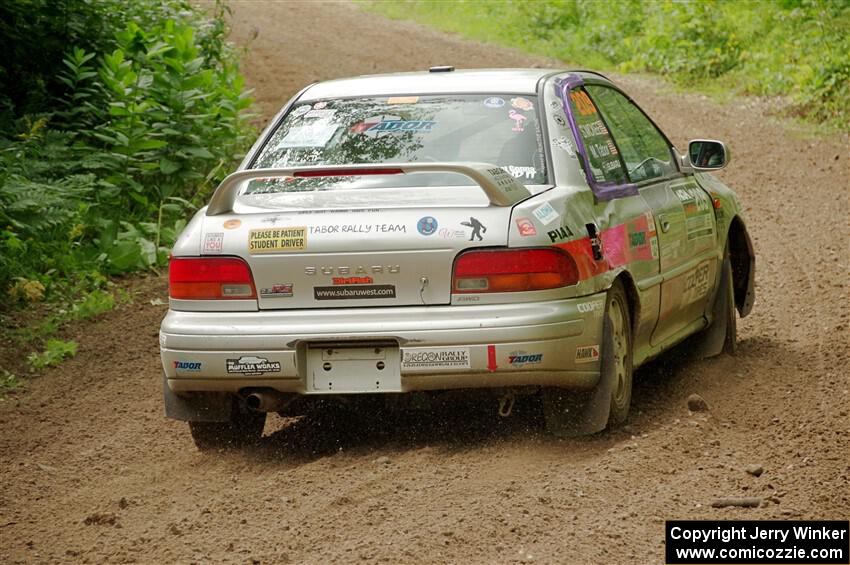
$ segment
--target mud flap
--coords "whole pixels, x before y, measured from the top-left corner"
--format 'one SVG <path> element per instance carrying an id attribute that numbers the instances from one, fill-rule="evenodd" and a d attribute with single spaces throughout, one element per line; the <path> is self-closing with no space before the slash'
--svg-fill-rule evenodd
<path id="1" fill-rule="evenodd" d="M 575 392 L 563 389 L 553 388 L 545 390 L 543 399 L 546 428 L 549 433 L 559 437 L 575 437 L 593 434 L 602 431 L 606 428 L 610 414 L 612 397 L 616 383 L 616 377 L 613 350 L 613 332 L 609 318 L 606 314 L 603 321 L 602 356 L 599 381 L 592 390 L 585 392 Z"/>
<path id="2" fill-rule="evenodd" d="M 697 359 L 703 359 L 716 356 L 723 352 L 728 328 L 727 308 L 730 300 L 734 300 L 734 297 L 730 297 L 732 286 L 730 279 L 731 275 L 731 262 L 727 252 L 722 264 L 720 280 L 715 296 L 712 308 L 712 324 L 700 333 L 694 344 L 693 357 Z"/>
<path id="3" fill-rule="evenodd" d="M 168 385 L 166 378 L 163 374 L 163 387 L 165 411 L 166 417 L 181 421 L 194 422 L 226 422 L 230 420 L 233 404 L 233 396 L 225 393 L 210 393 L 202 392 L 194 393 L 184 396 L 180 396 L 173 392 Z"/>

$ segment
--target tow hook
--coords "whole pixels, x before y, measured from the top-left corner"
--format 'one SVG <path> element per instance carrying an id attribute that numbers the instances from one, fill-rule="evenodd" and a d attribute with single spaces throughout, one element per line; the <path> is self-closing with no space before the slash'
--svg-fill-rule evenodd
<path id="1" fill-rule="evenodd" d="M 500 417 L 509 417 L 512 412 L 516 398 L 514 391 L 506 391 L 501 397 L 499 401 L 499 407 L 498 412 Z"/>

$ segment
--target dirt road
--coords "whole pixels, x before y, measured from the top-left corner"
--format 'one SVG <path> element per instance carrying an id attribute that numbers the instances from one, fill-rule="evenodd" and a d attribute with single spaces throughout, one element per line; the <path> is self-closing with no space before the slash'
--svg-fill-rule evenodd
<path id="1" fill-rule="evenodd" d="M 245 452 L 198 453 L 184 425 L 163 418 L 157 333 L 164 307 L 151 305 L 150 298 L 166 296 L 161 277 L 135 283 L 135 302 L 70 332 L 81 343 L 79 356 L 31 381 L 26 392 L 0 404 L 0 562 L 282 563 L 383 562 L 398 563 L 662 563 L 665 518 L 722 519 L 848 518 L 850 503 L 850 384 L 848 380 L 848 139 L 814 137 L 764 120 L 757 104 L 739 98 L 721 106 L 698 95 L 680 95 L 648 79 L 620 76 L 621 82 L 683 148 L 690 137 L 716 137 L 730 143 L 735 158 L 722 178 L 736 188 L 745 204 L 758 255 L 757 303 L 753 315 L 740 322 L 739 356 L 682 364 L 670 356 L 638 372 L 631 422 L 620 431 L 584 440 L 562 441 L 545 436 L 531 408 L 520 404 L 514 417 L 501 421 L 492 409 L 470 405 L 387 420 L 373 416 L 312 418 L 291 423 L 270 422 L 261 446 Z M 550 65 L 513 51 L 453 39 L 409 24 L 387 21 L 340 4 L 234 3 L 234 38 L 250 47 L 244 68 L 266 118 L 300 87 L 316 79 L 451 64 L 461 67 Z M 719 496 L 762 496 L 763 506 L 752 509 L 714 509 L 709 504 Z M 705 397 L 712 410 L 690 415 L 684 399 L 694 391 Z M 762 465 L 765 472 L 758 478 L 743 471 L 748 464 Z"/>

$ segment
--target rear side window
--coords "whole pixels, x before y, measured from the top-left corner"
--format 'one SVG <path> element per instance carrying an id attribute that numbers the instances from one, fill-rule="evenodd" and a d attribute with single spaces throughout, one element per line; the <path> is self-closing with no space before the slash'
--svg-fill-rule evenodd
<path id="1" fill-rule="evenodd" d="M 604 86 L 588 85 L 586 88 L 605 120 L 626 165 L 629 180 L 634 183 L 669 176 L 677 171 L 668 142 L 641 110 L 618 91 Z"/>
<path id="2" fill-rule="evenodd" d="M 524 184 L 547 184 L 548 179 L 537 116 L 537 97 L 511 94 L 480 94 L 476 95 L 431 95 L 341 99 L 295 104 L 276 129 L 254 163 L 253 168 L 286 168 L 329 165 L 449 162 L 468 161 L 498 165 Z M 337 177 L 332 179 L 300 178 L 271 183 L 251 183 L 246 193 L 404 186 L 438 186 L 467 185 L 472 182 L 463 175 L 447 173 L 427 173 L 414 175 Z"/>
<path id="3" fill-rule="evenodd" d="M 569 101 L 572 113 L 587 153 L 587 160 L 593 180 L 599 183 L 609 182 L 619 184 L 627 182 L 626 172 L 620 159 L 617 147 L 596 106 L 583 88 L 575 88 L 569 91 Z"/>

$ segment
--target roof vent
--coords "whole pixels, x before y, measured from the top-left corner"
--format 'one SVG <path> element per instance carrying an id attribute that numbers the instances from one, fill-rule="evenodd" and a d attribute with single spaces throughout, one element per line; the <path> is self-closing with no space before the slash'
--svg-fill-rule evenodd
<path id="1" fill-rule="evenodd" d="M 434 66 L 429 68 L 429 72 L 433 73 L 452 72 L 455 70 L 455 66 Z"/>

